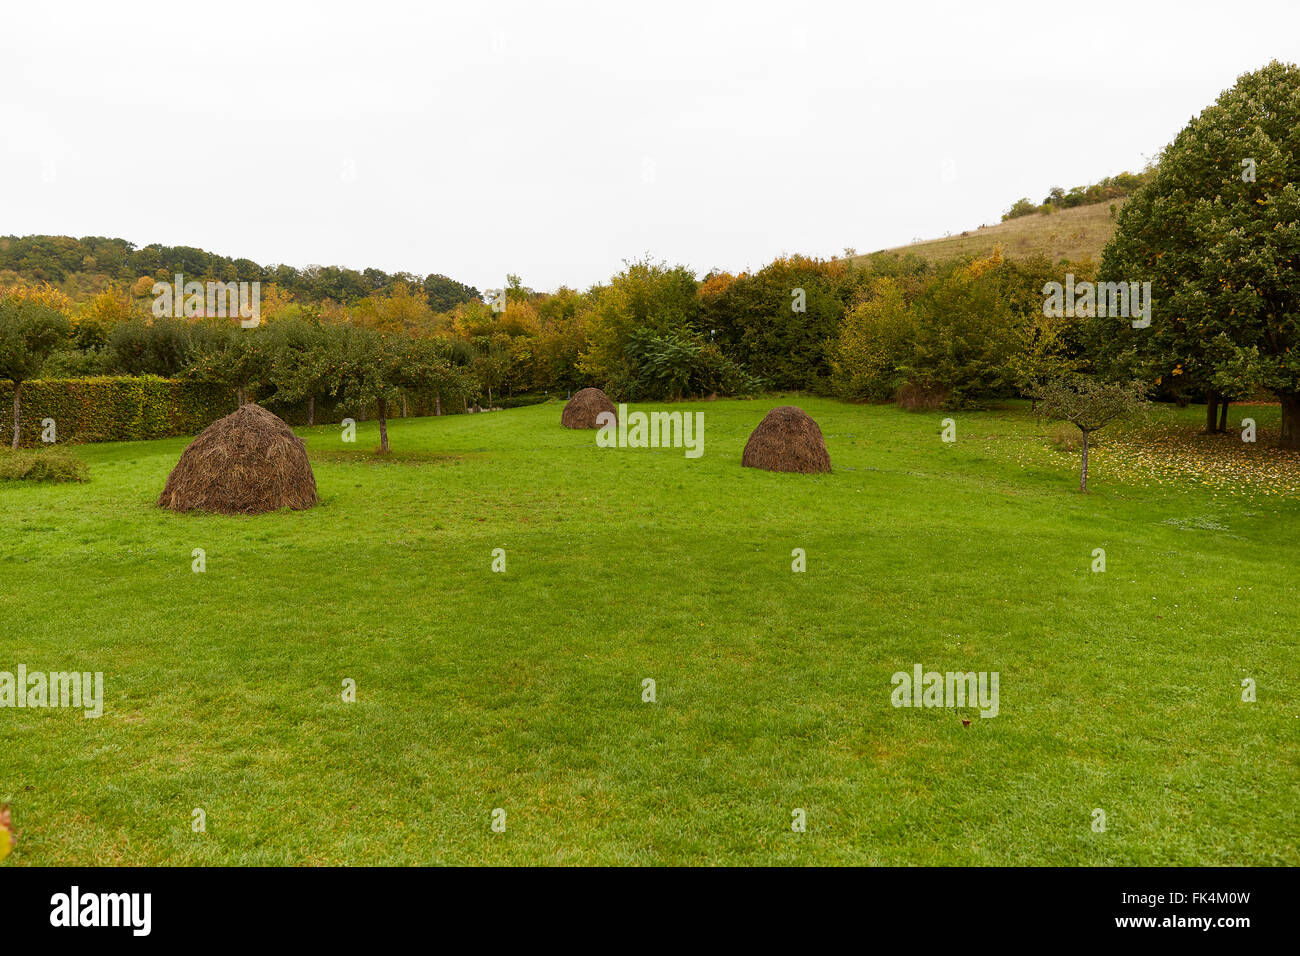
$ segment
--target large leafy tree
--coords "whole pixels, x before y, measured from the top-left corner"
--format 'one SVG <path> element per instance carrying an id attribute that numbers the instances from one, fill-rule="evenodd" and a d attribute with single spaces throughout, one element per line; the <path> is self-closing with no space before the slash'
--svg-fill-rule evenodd
<path id="1" fill-rule="evenodd" d="M 38 375 L 48 356 L 65 341 L 70 332 L 70 324 L 62 313 L 41 303 L 14 298 L 0 298 L 0 378 L 6 378 L 14 382 L 12 448 L 18 450 L 20 440 L 22 391 L 24 383 Z"/>
<path id="2" fill-rule="evenodd" d="M 1133 328 L 1127 320 L 1095 319 L 1103 355 L 1114 368 L 1140 372 L 1153 381 L 1177 379 L 1226 399 L 1261 385 L 1277 394 L 1282 406 L 1282 447 L 1300 449 L 1300 67 L 1275 62 L 1244 76 L 1184 128 L 1163 153 L 1153 179 L 1124 206 L 1115 235 L 1103 254 L 1102 279 L 1113 281 L 1151 281 L 1154 304 L 1150 328 Z"/>
<path id="3" fill-rule="evenodd" d="M 481 298 L 478 289 L 462 283 L 440 274 L 431 274 L 423 281 L 423 289 L 430 308 L 436 312 L 445 312 L 462 303 L 477 301 Z"/>

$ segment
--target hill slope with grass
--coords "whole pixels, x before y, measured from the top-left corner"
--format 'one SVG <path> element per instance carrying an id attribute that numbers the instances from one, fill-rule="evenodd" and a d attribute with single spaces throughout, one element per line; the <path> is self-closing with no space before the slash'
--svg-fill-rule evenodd
<path id="1" fill-rule="evenodd" d="M 1099 263 L 1102 249 L 1115 230 L 1117 221 L 1110 212 L 1111 202 L 1104 202 L 1062 210 L 1049 214 L 1035 213 L 948 237 L 923 241 L 877 252 L 903 254 L 912 253 L 931 261 L 960 257 L 988 255 L 998 246 L 1005 256 L 1019 258 L 1041 253 L 1055 263 L 1062 259 L 1078 262 L 1087 257 Z M 854 262 L 865 264 L 868 255 L 851 257 Z M 1114 201 L 1117 214 L 1125 200 L 1118 199 Z"/>

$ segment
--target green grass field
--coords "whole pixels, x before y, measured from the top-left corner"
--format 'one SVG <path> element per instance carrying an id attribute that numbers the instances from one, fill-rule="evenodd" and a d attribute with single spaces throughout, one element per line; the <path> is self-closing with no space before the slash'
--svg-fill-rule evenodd
<path id="1" fill-rule="evenodd" d="M 746 435 L 779 397 L 682 405 L 705 413 L 705 456 L 693 461 L 674 449 L 597 449 L 593 433 L 560 429 L 558 403 L 497 413 L 391 422 L 393 460 L 375 460 L 373 422 L 343 446 L 337 426 L 304 429 L 322 500 L 316 510 L 251 517 L 175 515 L 152 506 L 186 439 L 78 447 L 91 473 L 86 485 L 0 484 L 0 669 L 104 671 L 104 716 L 63 709 L 0 709 L 0 803 L 11 803 L 20 838 L 7 864 L 1300 864 L 1300 726 L 1296 570 L 1300 565 L 1300 504 L 1276 485 L 1149 478 L 1120 436 L 1097 452 L 1091 495 L 1078 494 L 1075 458 L 1050 449 L 1024 405 L 956 415 L 957 443 L 940 441 L 941 414 L 796 398 L 823 427 L 835 471 L 817 478 L 740 468 Z M 890 675 L 913 669 L 999 672 L 1000 713 L 892 707 Z M 1196 408 L 1160 412 L 1175 447 L 1195 446 Z M 1272 471 L 1294 481 L 1300 465 L 1260 450 Z M 1253 408 L 1267 443 L 1277 409 Z M 793 548 L 806 549 L 807 572 L 791 572 Z M 1215 454 L 1231 461 L 1241 443 L 1223 439 Z M 1256 681 L 1258 702 L 1242 702 L 1242 679 Z M 506 573 L 491 572 L 494 548 L 506 549 Z M 1107 571 L 1090 571 L 1095 548 L 1106 549 Z M 806 810 L 807 832 L 791 831 L 794 809 Z M 206 551 L 206 572 L 191 571 L 193 549 Z M 642 702 L 644 679 L 656 681 L 657 702 Z M 193 809 L 206 812 L 206 833 L 191 830 Z M 356 680 L 356 703 L 342 701 L 344 679 Z M 506 811 L 506 832 L 491 829 L 494 808 Z M 1106 811 L 1106 831 L 1093 832 L 1094 808 Z"/>

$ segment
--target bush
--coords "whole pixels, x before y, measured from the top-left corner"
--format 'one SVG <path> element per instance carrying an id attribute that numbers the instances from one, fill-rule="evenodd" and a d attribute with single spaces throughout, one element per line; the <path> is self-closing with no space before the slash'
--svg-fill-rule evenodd
<path id="1" fill-rule="evenodd" d="M 777 259 L 754 274 L 743 274 L 730 280 L 717 276 L 701 289 L 701 331 L 716 332 L 715 341 L 737 363 L 775 389 L 804 389 L 823 394 L 829 391 L 831 370 L 826 344 L 837 336 L 855 282 L 843 262 L 827 262 L 796 255 Z"/>
<path id="2" fill-rule="evenodd" d="M 915 316 L 910 312 L 901 284 L 891 278 L 878 278 L 870 284 L 867 299 L 855 307 L 845 316 L 838 339 L 831 351 L 832 388 L 836 395 L 849 400 L 887 401 L 894 397 L 904 383 L 904 374 L 913 352 L 916 330 Z"/>
<path id="3" fill-rule="evenodd" d="M 72 454 L 59 449 L 0 451 L 0 480 L 20 480 L 57 483 L 86 481 L 88 469 L 86 463 Z"/>
<path id="4" fill-rule="evenodd" d="M 892 279 L 878 279 L 870 285 L 867 299 L 850 312 L 830 348 L 833 386 L 842 398 L 884 400 L 893 397 L 906 407 L 926 407 L 934 395 L 943 395 L 949 408 L 964 408 L 1012 392 L 1019 357 L 1025 349 L 1026 302 L 1022 292 L 1026 277 L 996 251 L 991 257 L 966 263 L 946 263 L 934 277 L 922 280 L 922 288 L 909 299 L 906 287 Z"/>
<path id="5" fill-rule="evenodd" d="M 628 400 L 671 399 L 712 394 L 745 395 L 756 393 L 760 387 L 759 381 L 724 354 L 717 345 L 691 333 L 675 331 L 658 334 L 646 327 L 631 333 L 625 348 L 630 377 L 623 394 Z"/>
<path id="6" fill-rule="evenodd" d="M 1038 209 L 1037 205 L 1026 197 L 1022 197 L 1013 204 L 1002 216 L 1002 221 L 1006 221 L 1035 213 Z"/>

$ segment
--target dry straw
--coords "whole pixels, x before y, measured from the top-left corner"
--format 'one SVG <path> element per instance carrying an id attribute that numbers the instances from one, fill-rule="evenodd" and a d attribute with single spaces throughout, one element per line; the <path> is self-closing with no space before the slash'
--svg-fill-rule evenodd
<path id="1" fill-rule="evenodd" d="M 257 514 L 286 508 L 305 509 L 317 504 L 316 483 L 303 442 L 281 418 L 251 402 L 209 426 L 188 445 L 167 481 L 157 505 L 180 512 L 196 510 L 226 514 Z"/>
<path id="2" fill-rule="evenodd" d="M 831 471 L 831 462 L 819 425 L 801 409 L 793 406 L 781 406 L 771 410 L 754 430 L 746 444 L 742 457 L 742 465 L 780 472 L 821 473 Z"/>
<path id="3" fill-rule="evenodd" d="M 561 422 L 564 427 L 576 429 L 592 429 L 600 427 L 595 419 L 602 412 L 614 413 L 616 422 L 617 409 L 602 389 L 589 387 L 578 391 L 564 407 Z"/>

